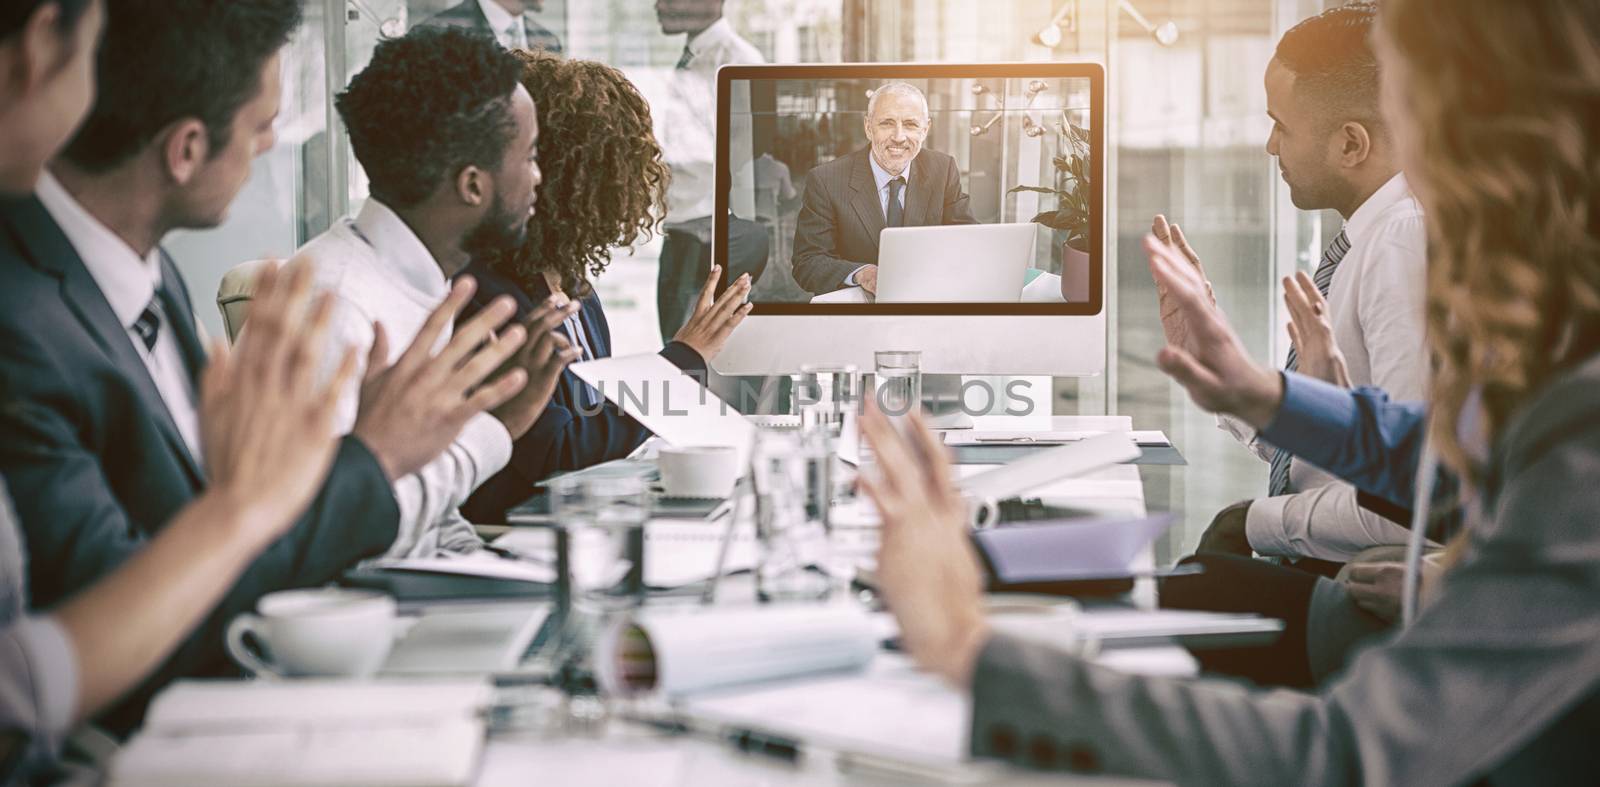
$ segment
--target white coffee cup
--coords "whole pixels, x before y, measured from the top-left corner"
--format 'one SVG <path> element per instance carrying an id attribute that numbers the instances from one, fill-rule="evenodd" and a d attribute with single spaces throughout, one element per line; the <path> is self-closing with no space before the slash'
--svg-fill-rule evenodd
<path id="1" fill-rule="evenodd" d="M 319 676 L 368 677 L 377 672 L 389 654 L 396 631 L 396 604 L 393 598 L 380 592 L 330 587 L 324 588 L 282 591 L 266 595 L 256 604 L 259 614 L 242 613 L 231 621 L 225 638 L 231 658 L 246 669 L 262 677 Z M 253 634 L 271 655 L 259 656 L 243 642 L 246 634 Z"/>
<path id="2" fill-rule="evenodd" d="M 730 446 L 662 446 L 658 453 L 658 464 L 663 492 L 670 497 L 703 498 L 726 498 L 731 494 L 741 473 L 737 449 Z"/>

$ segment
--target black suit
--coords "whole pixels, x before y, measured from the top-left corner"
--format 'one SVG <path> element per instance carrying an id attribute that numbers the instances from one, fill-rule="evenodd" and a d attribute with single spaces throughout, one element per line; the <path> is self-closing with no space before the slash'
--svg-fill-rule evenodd
<path id="1" fill-rule="evenodd" d="M 28 580 L 35 607 L 49 608 L 110 573 L 204 489 L 204 473 L 182 439 L 133 342 L 71 244 L 36 198 L 0 200 L 0 374 L 4 387 L 0 410 L 0 470 L 12 491 L 29 552 Z M 389 484 L 375 458 L 358 439 L 347 437 L 341 444 L 332 473 L 306 515 L 250 565 L 210 616 L 142 686 L 103 720 L 115 730 L 135 724 L 153 691 L 178 676 L 214 674 L 230 670 L 221 642 L 225 622 L 269 591 L 326 583 L 358 559 L 383 552 L 396 537 L 399 512 Z M 165 330 L 172 330 L 193 382 L 205 364 L 187 291 L 170 260 L 163 258 Z"/>
<path id="2" fill-rule="evenodd" d="M 887 224 L 869 159 L 870 146 L 811 169 L 806 179 L 801 210 L 796 223 L 792 269 L 796 284 L 813 294 L 823 294 L 846 287 L 845 278 L 861 265 L 878 263 L 879 234 Z M 903 227 L 975 224 L 967 195 L 961 188 L 959 168 L 953 156 L 924 148 L 913 161 L 904 197 Z"/>
<path id="3" fill-rule="evenodd" d="M 455 27 L 498 39 L 497 32 L 492 29 L 477 0 L 463 0 L 465 1 L 423 21 L 422 27 Z M 561 40 L 551 31 L 524 15 L 524 27 L 529 50 L 543 50 L 555 54 L 563 54 Z"/>

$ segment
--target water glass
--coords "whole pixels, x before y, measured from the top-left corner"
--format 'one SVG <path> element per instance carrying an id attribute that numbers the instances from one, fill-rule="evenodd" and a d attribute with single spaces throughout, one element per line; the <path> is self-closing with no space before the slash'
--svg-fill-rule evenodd
<path id="1" fill-rule="evenodd" d="M 752 459 L 752 485 L 754 494 L 759 555 L 755 573 L 758 599 L 762 601 L 813 601 L 827 598 L 833 588 L 826 570 L 828 562 L 828 540 L 825 521 L 826 500 L 819 505 L 814 499 L 820 486 L 803 437 L 793 432 L 763 432 L 757 442 Z"/>
<path id="2" fill-rule="evenodd" d="M 824 429 L 836 437 L 849 430 L 861 405 L 861 381 L 857 368 L 853 365 L 803 365 L 795 381 L 794 400 L 796 411 L 801 416 L 801 430 L 808 431 L 818 428 Z"/>
<path id="3" fill-rule="evenodd" d="M 875 394 L 877 407 L 886 415 L 895 420 L 907 416 L 921 405 L 921 384 L 920 351 L 877 351 L 875 355 Z"/>
<path id="4" fill-rule="evenodd" d="M 552 488 L 552 511 L 560 529 L 562 576 L 570 602 L 581 612 L 603 614 L 640 606 L 644 600 L 644 529 L 648 511 L 648 490 L 643 476 L 595 478 L 555 483 Z"/>

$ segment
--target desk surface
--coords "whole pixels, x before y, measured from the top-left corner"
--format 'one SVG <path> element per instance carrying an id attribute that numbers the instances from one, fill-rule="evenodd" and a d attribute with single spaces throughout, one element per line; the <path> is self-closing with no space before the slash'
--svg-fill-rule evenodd
<path id="1" fill-rule="evenodd" d="M 1059 775 L 1030 774 L 994 763 L 973 763 L 956 772 L 938 774 L 907 772 L 890 765 L 842 765 L 833 752 L 815 752 L 795 764 L 738 752 L 725 743 L 681 735 L 668 735 L 643 725 L 614 720 L 597 730 L 576 731 L 551 729 L 497 732 L 490 737 L 478 783 L 485 786 L 522 785 L 531 782 L 570 785 L 710 785 L 733 784 L 788 785 L 855 785 L 947 783 L 1028 785 L 1064 783 Z M 1056 482 L 1031 493 L 1042 500 L 1119 516 L 1142 516 L 1146 513 L 1139 467 L 1121 464 L 1083 477 Z M 976 418 L 978 430 L 1092 431 L 1128 431 L 1132 425 L 1127 417 L 1000 416 Z M 1154 580 L 1139 580 L 1133 593 L 1136 605 L 1154 607 Z M 1118 785 L 1149 783 L 1084 777 L 1067 783 Z M 1154 568 L 1153 554 L 1145 549 L 1133 568 Z M 983 466 L 962 466 L 958 473 L 982 471 Z"/>

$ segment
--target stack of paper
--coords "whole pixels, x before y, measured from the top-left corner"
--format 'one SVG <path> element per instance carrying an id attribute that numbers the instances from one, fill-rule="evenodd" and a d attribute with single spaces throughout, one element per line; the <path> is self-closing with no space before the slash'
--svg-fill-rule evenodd
<path id="1" fill-rule="evenodd" d="M 483 744 L 485 732 L 482 711 L 492 702 L 492 687 L 483 680 L 436 682 L 366 682 L 305 680 L 301 681 L 187 681 L 174 684 L 153 702 L 144 727 L 112 764 L 111 781 L 113 785 L 465 785 L 471 782 Z"/>

